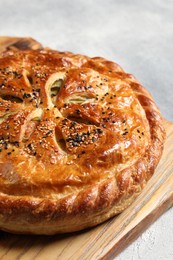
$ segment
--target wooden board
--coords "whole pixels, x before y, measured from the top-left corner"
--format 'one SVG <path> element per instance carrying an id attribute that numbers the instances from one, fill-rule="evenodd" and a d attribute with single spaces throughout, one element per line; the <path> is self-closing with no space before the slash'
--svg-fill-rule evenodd
<path id="1" fill-rule="evenodd" d="M 117 255 L 134 240 L 152 223 L 171 206 L 173 205 L 173 124 L 169 122 L 165 121 L 165 124 L 167 132 L 167 139 L 163 155 L 158 167 L 154 175 L 148 183 L 146 187 L 134 203 L 126 210 L 121 214 L 98 226 L 89 230 L 68 235 L 44 236 L 37 236 L 17 235 L 0 232 L 0 260 L 16 260 L 20 259 L 29 260 L 33 259 L 40 260 L 52 260 L 56 259 L 60 260 L 64 260 L 68 259 L 72 260 L 105 259 L 112 259 Z M 22 48 L 41 48 L 40 44 L 30 38 L 14 38 L 0 37 L 0 52 L 6 48 L 11 49 L 23 46 Z"/>

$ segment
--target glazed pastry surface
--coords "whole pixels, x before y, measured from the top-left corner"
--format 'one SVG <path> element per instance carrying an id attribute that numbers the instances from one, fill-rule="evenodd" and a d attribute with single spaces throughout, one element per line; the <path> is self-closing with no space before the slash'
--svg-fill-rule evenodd
<path id="1" fill-rule="evenodd" d="M 132 75 L 128 74 L 117 64 L 98 57 L 90 58 L 86 56 L 73 54 L 69 52 L 60 52 L 49 49 L 41 49 L 39 50 L 10 50 L 0 54 L 0 228 L 11 232 L 41 234 L 51 234 L 75 231 L 96 225 L 121 212 L 135 199 L 152 175 L 161 157 L 165 135 L 162 119 L 160 113 L 151 96 Z"/>

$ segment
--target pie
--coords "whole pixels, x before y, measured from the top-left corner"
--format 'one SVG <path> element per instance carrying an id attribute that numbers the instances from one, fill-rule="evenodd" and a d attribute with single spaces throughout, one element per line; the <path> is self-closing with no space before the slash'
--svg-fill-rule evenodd
<path id="1" fill-rule="evenodd" d="M 132 75 L 125 72 L 118 64 L 99 57 L 90 58 L 86 56 L 52 50 L 47 48 L 19 50 L 16 48 L 0 53 L 0 229 L 8 232 L 34 234 L 51 234 L 71 232 L 94 226 L 120 213 L 132 203 L 144 187 L 152 175 L 161 157 L 165 136 L 165 132 L 161 115 L 151 96 Z"/>

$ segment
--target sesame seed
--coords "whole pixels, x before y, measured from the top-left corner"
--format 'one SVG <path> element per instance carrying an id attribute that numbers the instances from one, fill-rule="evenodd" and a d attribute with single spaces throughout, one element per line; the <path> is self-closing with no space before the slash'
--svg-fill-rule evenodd
<path id="1" fill-rule="evenodd" d="M 96 138 L 94 137 L 92 137 L 92 142 L 95 142 Z"/>
<path id="2" fill-rule="evenodd" d="M 81 112 L 78 108 L 76 111 L 77 114 L 80 114 Z"/>
<path id="3" fill-rule="evenodd" d="M 24 92 L 23 98 L 27 98 L 31 97 L 31 94 L 27 93 L 29 94 L 25 93 Z"/>

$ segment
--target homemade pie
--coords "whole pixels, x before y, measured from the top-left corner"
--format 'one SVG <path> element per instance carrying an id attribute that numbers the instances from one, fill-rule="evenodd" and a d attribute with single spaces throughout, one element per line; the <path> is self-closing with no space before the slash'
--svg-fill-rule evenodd
<path id="1" fill-rule="evenodd" d="M 165 132 L 161 115 L 151 96 L 132 75 L 126 73 L 118 64 L 99 57 L 90 58 L 86 56 L 56 51 L 46 48 L 41 48 L 37 50 L 19 50 L 16 48 L 0 53 L 0 229 L 16 233 L 49 234 L 72 232 L 96 225 L 121 212 L 131 204 L 153 174 L 162 154 Z"/>

